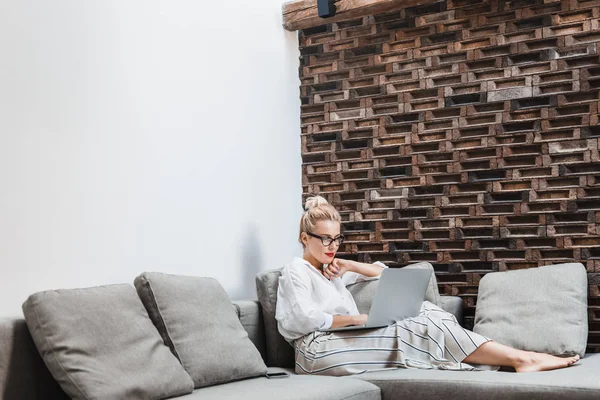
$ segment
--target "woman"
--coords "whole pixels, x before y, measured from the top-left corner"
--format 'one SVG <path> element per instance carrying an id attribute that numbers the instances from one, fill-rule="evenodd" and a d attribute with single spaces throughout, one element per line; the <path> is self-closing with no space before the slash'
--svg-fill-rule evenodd
<path id="1" fill-rule="evenodd" d="M 345 286 L 354 282 L 378 277 L 385 266 L 381 263 L 369 264 L 335 258 L 336 253 L 343 240 L 340 231 L 341 219 L 339 213 L 322 197 L 318 196 L 307 199 L 304 213 L 301 219 L 299 240 L 304 248 L 303 258 L 296 258 L 283 268 L 279 282 L 276 316 L 280 333 L 296 348 L 296 373 L 303 374 L 343 375 L 360 373 L 370 370 L 393 367 L 463 370 L 497 369 L 501 366 L 513 367 L 517 372 L 539 371 L 568 367 L 579 360 L 579 356 L 565 358 L 514 349 L 462 328 L 453 315 L 425 300 L 418 316 L 405 319 L 387 327 L 353 331 L 322 333 L 323 329 L 366 324 L 367 314 L 359 314 L 352 296 Z"/>

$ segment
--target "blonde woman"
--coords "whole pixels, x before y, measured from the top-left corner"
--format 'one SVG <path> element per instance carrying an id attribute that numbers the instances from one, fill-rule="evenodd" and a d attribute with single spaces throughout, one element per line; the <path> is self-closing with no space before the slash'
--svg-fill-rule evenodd
<path id="1" fill-rule="evenodd" d="M 343 240 L 340 215 L 322 196 L 308 198 L 300 224 L 299 241 L 304 249 L 303 257 L 295 259 L 283 268 L 279 283 L 276 317 L 279 331 L 295 348 L 296 372 L 300 374 L 345 375 L 361 373 L 370 370 L 393 367 L 460 370 L 496 370 L 501 366 L 513 367 L 518 372 L 550 370 L 569 366 L 578 361 L 579 356 L 564 358 L 514 349 L 462 328 L 453 315 L 425 300 L 418 316 L 401 320 L 388 327 L 353 331 L 323 333 L 323 329 L 366 324 L 367 314 L 359 314 L 353 298 L 345 286 L 358 281 L 378 277 L 385 266 L 380 263 L 368 264 L 336 258 L 336 253 Z"/>

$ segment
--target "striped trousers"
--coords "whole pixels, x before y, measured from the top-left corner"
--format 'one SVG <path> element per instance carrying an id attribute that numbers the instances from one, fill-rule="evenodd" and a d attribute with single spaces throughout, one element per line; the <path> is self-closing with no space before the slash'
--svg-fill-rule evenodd
<path id="1" fill-rule="evenodd" d="M 314 332 L 294 341 L 296 363 L 295 368 L 297 374 L 313 374 L 341 376 L 388 368 L 410 368 L 460 370 L 497 370 L 498 367 L 470 365 L 462 362 L 468 355 L 490 339 L 462 328 L 453 315 L 426 301 L 422 306 L 418 316 L 404 319 L 386 327 L 353 331 L 331 332 Z"/>

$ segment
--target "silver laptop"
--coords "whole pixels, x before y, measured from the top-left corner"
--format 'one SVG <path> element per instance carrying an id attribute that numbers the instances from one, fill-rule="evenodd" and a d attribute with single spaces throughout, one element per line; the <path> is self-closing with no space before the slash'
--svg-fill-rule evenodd
<path id="1" fill-rule="evenodd" d="M 368 316 L 368 320 L 366 324 L 361 326 L 351 326 L 336 328 L 324 329 L 323 332 L 331 332 L 377 328 L 387 326 L 405 318 L 417 316 L 419 314 L 432 273 L 431 270 L 421 269 L 393 269 L 387 268 L 382 271 L 380 279 Z"/>

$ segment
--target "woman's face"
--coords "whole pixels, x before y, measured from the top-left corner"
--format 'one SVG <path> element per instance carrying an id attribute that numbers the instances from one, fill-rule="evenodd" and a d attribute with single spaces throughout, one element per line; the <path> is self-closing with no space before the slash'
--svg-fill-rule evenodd
<path id="1" fill-rule="evenodd" d="M 309 257 L 313 259 L 308 261 L 314 264 L 312 260 L 317 261 L 320 264 L 330 264 L 338 250 L 339 246 L 336 240 L 327 246 L 323 244 L 321 239 L 315 237 L 303 232 L 302 235 L 302 241 L 305 247 L 305 251 L 304 253 L 306 260 Z M 319 221 L 311 234 L 329 239 L 339 238 L 340 234 L 340 223 L 333 221 Z M 325 240 L 328 242 L 332 240 Z"/>

